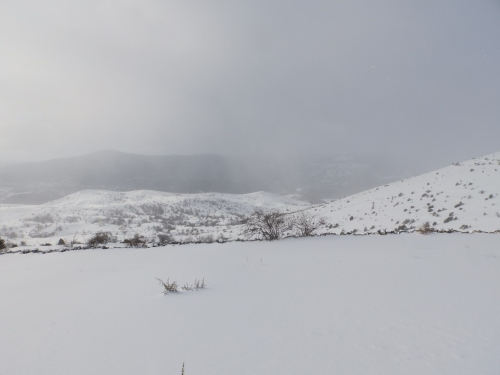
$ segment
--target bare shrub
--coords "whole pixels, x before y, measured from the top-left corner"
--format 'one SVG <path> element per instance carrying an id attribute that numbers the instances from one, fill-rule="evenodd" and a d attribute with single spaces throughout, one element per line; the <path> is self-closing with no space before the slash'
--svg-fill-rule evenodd
<path id="1" fill-rule="evenodd" d="M 228 239 L 221 233 L 221 235 L 220 233 L 216 240 L 216 242 L 221 243 L 226 243 Z"/>
<path id="2" fill-rule="evenodd" d="M 207 234 L 209 235 L 203 235 L 205 236 L 200 235 L 199 238 L 200 242 L 207 243 L 213 243 L 215 241 L 213 235 L 211 234 Z"/>
<path id="3" fill-rule="evenodd" d="M 160 245 L 165 245 L 170 243 L 173 242 L 172 236 L 166 233 L 158 233 L 157 235 L 159 242 Z"/>
<path id="4" fill-rule="evenodd" d="M 159 282 L 162 287 L 164 288 L 163 293 L 163 294 L 167 294 L 169 292 L 174 293 L 178 292 L 177 287 L 178 289 L 178 285 L 176 281 L 174 281 L 171 283 L 170 283 L 168 278 L 166 282 L 158 278 L 156 278 Z"/>
<path id="5" fill-rule="evenodd" d="M 296 216 L 292 219 L 290 225 L 291 223 L 292 228 L 296 229 L 301 237 L 312 236 L 317 229 L 321 226 L 326 224 L 325 218 L 320 218 L 316 216 L 312 215 L 308 213 L 303 212 Z"/>
<path id="6" fill-rule="evenodd" d="M 194 284 L 189 285 L 188 283 L 184 283 L 186 284 L 180 288 L 186 291 L 196 291 L 199 289 L 205 288 L 205 286 L 204 277 L 201 281 L 197 279 L 196 278 Z"/>
<path id="7" fill-rule="evenodd" d="M 136 233 L 132 238 L 125 239 L 124 242 L 130 245 L 130 247 L 138 247 L 143 245 L 147 242 L 146 241 L 143 236 Z"/>
<path id="8" fill-rule="evenodd" d="M 248 239 L 254 239 L 252 238 L 263 239 L 269 241 L 278 240 L 283 237 L 285 231 L 291 227 L 287 220 L 284 213 L 276 210 L 265 212 L 261 209 L 256 209 L 251 217 L 246 221 L 243 235 Z"/>
<path id="9" fill-rule="evenodd" d="M 5 240 L 4 239 L 0 237 L 0 251 L 4 251 L 6 248 Z"/>
<path id="10" fill-rule="evenodd" d="M 202 288 L 206 287 L 205 286 L 204 277 L 201 281 L 197 279 L 195 279 L 194 285 L 194 289 L 196 290 Z"/>
<path id="11" fill-rule="evenodd" d="M 421 234 L 429 234 L 433 232 L 433 228 L 431 226 L 429 222 L 424 222 L 417 230 L 417 232 Z"/>
<path id="12" fill-rule="evenodd" d="M 98 232 L 86 241 L 89 246 L 96 246 L 102 244 L 106 244 L 110 241 L 111 237 L 111 233 L 107 232 Z"/>

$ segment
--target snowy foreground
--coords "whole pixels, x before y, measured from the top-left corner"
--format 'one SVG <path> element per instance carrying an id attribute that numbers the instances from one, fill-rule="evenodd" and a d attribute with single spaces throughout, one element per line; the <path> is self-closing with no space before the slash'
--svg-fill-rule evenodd
<path id="1" fill-rule="evenodd" d="M 241 375 L 340 374 L 421 375 L 500 374 L 500 259 L 499 234 L 403 234 L 389 236 L 336 236 L 285 240 L 272 243 L 257 242 L 175 246 L 157 248 L 93 250 L 45 254 L 6 254 L 0 256 L 0 374 L 95 375 L 159 374 L 180 375 L 183 361 L 186 375 Z M 205 278 L 207 290 L 163 295 L 155 277 L 191 283 L 197 278 Z"/>

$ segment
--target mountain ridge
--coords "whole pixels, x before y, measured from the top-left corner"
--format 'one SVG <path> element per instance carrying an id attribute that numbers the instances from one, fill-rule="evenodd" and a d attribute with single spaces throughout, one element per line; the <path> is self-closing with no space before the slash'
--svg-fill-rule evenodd
<path id="1" fill-rule="evenodd" d="M 148 155 L 132 154 L 109 150 L 89 154 L 40 162 L 24 163 L 0 167 L 0 203 L 42 204 L 84 189 L 98 189 L 118 191 L 149 190 L 183 193 L 217 192 L 235 194 L 243 194 L 261 190 L 284 195 L 297 194 L 300 199 L 320 204 L 322 199 L 333 199 L 352 194 L 395 179 L 412 175 L 417 168 L 409 168 L 400 161 L 374 157 L 330 157 L 302 156 L 274 158 L 263 156 L 232 156 L 211 154 L 201 155 Z"/>

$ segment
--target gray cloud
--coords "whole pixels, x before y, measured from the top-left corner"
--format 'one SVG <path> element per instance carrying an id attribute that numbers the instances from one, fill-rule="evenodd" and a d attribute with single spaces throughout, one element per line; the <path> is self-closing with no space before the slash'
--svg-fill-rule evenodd
<path id="1" fill-rule="evenodd" d="M 403 157 L 420 155 L 443 163 L 500 150 L 500 48 L 500 3 L 496 0 L 471 2 L 463 0 L 349 1 L 221 1 L 160 1 L 152 0 L 63 2 L 59 1 L 30 2 L 2 1 L 0 8 L 0 160 L 48 158 L 108 149 L 158 154 L 182 153 L 360 153 L 383 152 Z"/>

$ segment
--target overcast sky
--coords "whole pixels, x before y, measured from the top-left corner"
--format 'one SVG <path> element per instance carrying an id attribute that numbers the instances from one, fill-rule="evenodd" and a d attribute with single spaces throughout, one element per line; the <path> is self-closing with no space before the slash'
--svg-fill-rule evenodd
<path id="1" fill-rule="evenodd" d="M 45 159 L 107 149 L 154 154 L 223 153 L 227 154 L 280 153 L 355 154 L 381 152 L 448 162 L 500 151 L 500 0 L 245 0 L 126 0 L 46 1 L 2 0 L 0 4 L 0 161 Z"/>

